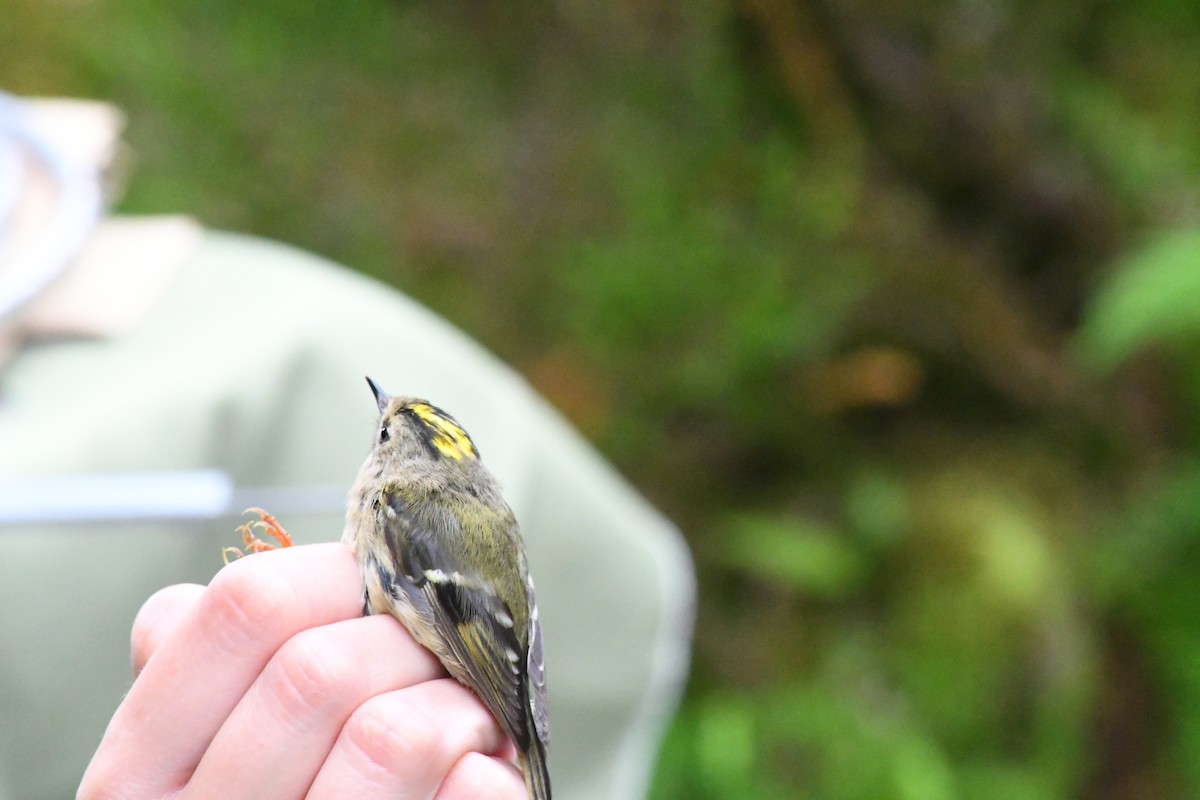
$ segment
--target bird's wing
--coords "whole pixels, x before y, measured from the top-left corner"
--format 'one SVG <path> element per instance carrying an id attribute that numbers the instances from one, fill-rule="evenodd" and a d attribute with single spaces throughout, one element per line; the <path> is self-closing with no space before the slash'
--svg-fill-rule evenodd
<path id="1" fill-rule="evenodd" d="M 420 503 L 421 514 L 398 492 L 384 491 L 381 497 L 381 519 L 386 541 L 399 568 L 392 583 L 392 592 L 404 592 L 415 609 L 428 612 L 436 623 L 442 646 L 433 648 L 452 675 L 473 690 L 496 717 L 521 750 L 528 748 L 530 735 L 523 688 L 528 657 L 515 628 L 512 610 L 491 584 L 461 565 L 462 557 L 446 548 L 445 542 L 458 535 L 457 518 L 439 510 L 428 501 Z M 441 535 L 434 535 L 435 525 Z"/>
<path id="2" fill-rule="evenodd" d="M 529 703 L 535 732 L 544 747 L 549 746 L 549 724 L 543 644 L 539 614 L 535 598 L 534 585 L 531 577 L 527 577 L 529 632 L 529 642 L 527 664 Z"/>

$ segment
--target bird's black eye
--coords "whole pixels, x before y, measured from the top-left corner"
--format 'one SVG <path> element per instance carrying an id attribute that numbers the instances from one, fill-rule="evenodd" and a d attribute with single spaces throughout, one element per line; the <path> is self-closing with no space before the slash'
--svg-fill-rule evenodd
<path id="1" fill-rule="evenodd" d="M 378 440 L 380 444 L 386 442 L 390 439 L 390 434 L 388 426 L 386 424 L 381 427 Z"/>

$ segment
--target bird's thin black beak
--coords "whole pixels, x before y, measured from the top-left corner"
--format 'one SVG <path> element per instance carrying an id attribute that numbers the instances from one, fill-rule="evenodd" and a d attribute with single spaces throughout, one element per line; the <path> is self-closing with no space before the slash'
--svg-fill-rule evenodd
<path id="1" fill-rule="evenodd" d="M 392 397 L 384 391 L 368 376 L 366 380 L 374 395 L 381 415 L 387 407 Z"/>

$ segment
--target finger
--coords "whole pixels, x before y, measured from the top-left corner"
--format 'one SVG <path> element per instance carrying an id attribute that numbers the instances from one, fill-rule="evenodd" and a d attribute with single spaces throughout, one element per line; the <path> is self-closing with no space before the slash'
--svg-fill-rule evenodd
<path id="1" fill-rule="evenodd" d="M 84 778 L 84 787 L 130 786 L 124 798 L 151 797 L 183 788 L 218 730 L 280 645 L 302 630 L 360 616 L 364 591 L 356 560 L 344 543 L 329 543 L 275 550 L 238 560 L 221 570 L 182 620 L 156 650 L 113 717 Z"/>
<path id="2" fill-rule="evenodd" d="M 470 800 L 490 798 L 508 798 L 512 800 L 522 800 L 528 797 L 523 779 L 517 767 L 510 761 L 476 752 L 468 752 L 455 763 L 435 796 L 435 800 Z"/>
<path id="3" fill-rule="evenodd" d="M 148 598 L 137 614 L 131 631 L 131 658 L 134 675 L 138 675 L 162 642 L 177 626 L 199 599 L 205 587 L 196 584 L 176 584 L 161 589 Z"/>
<path id="4" fill-rule="evenodd" d="M 441 679 L 371 698 L 351 715 L 307 795 L 308 800 L 330 800 L 347 797 L 427 798 L 433 796 L 453 766 L 468 752 L 495 753 L 505 741 L 493 717 L 470 691 L 452 679 Z"/>
<path id="5" fill-rule="evenodd" d="M 283 645 L 223 726 L 202 759 L 183 797 L 303 797 L 332 748 L 346 719 L 370 697 L 441 677 L 445 674 L 434 655 L 414 641 L 398 621 L 385 615 L 345 621 L 301 632 Z"/>
<path id="6" fill-rule="evenodd" d="M 516 747 L 510 739 L 506 739 L 502 744 L 498 751 L 492 754 L 500 759 L 515 763 L 518 757 L 518 752 Z"/>

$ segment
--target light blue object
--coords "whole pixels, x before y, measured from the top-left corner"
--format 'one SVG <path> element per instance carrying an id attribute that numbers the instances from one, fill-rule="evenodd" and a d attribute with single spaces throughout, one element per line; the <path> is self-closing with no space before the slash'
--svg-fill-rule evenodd
<path id="1" fill-rule="evenodd" d="M 228 507 L 233 491 L 232 483 L 223 472 L 213 470 L 172 473 L 148 473 L 93 475 L 0 481 L 0 523 L 36 523 L 128 519 L 211 518 L 219 515 Z"/>
<path id="2" fill-rule="evenodd" d="M 333 487 L 297 487 L 236 490 L 229 476 L 220 470 L 196 470 L 192 471 L 81 475 L 32 479 L 0 480 L 0 535 L 7 526 L 37 524 L 182 520 L 208 520 L 239 515 L 250 505 L 264 506 L 276 514 L 336 512 L 344 506 L 345 489 Z"/>

